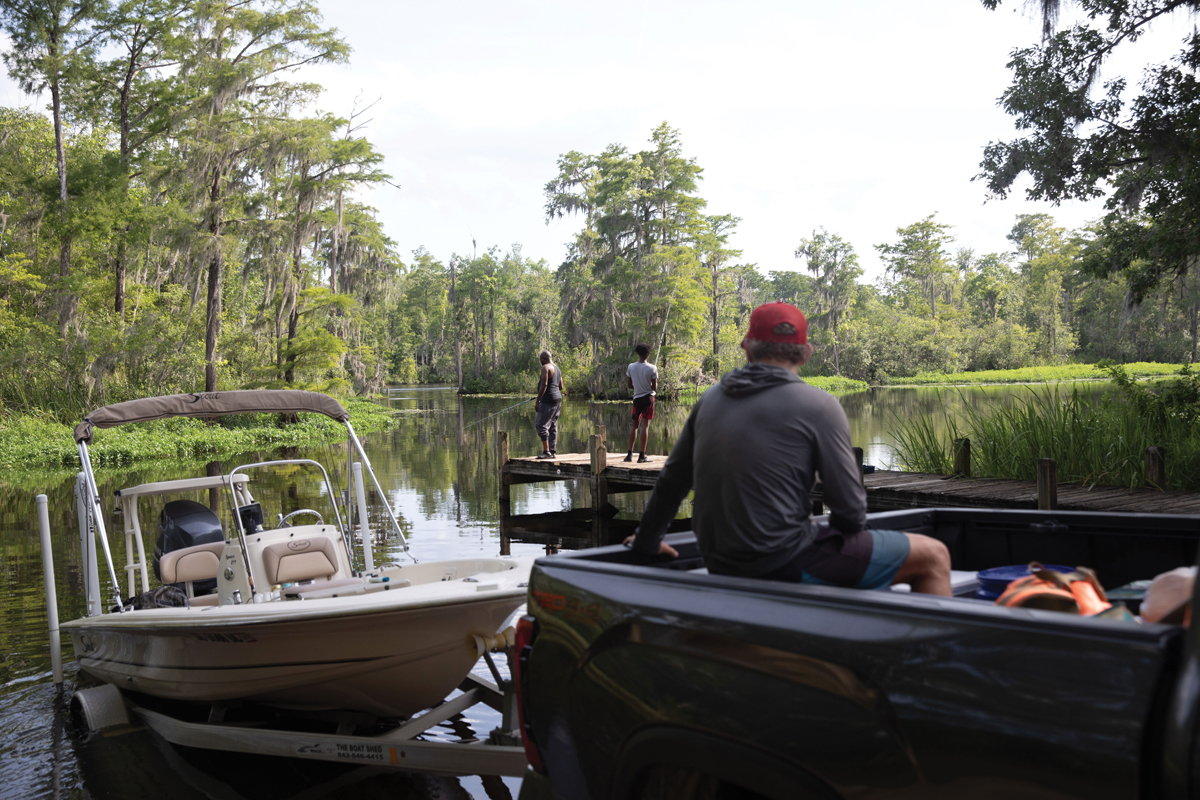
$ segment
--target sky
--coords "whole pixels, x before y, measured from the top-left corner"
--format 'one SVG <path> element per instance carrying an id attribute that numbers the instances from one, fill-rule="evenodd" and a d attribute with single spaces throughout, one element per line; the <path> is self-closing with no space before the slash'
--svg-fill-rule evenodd
<path id="1" fill-rule="evenodd" d="M 978 0 L 815 2 L 662 2 L 615 0 L 603 3 L 346 0 L 320 3 L 326 24 L 339 30 L 354 50 L 349 64 L 312 67 L 299 76 L 327 87 L 317 107 L 342 116 L 374 100 L 365 134 L 383 155 L 393 183 L 363 192 L 359 199 L 375 207 L 405 261 L 421 246 L 440 258 L 520 244 L 524 255 L 558 266 L 580 221 L 573 217 L 545 224 L 543 188 L 565 152 L 598 153 L 611 143 L 642 150 L 654 128 L 664 121 L 681 132 L 683 152 L 705 170 L 699 191 L 710 214 L 734 214 L 742 219 L 730 243 L 763 272 L 803 268 L 794 254 L 800 240 L 822 227 L 852 243 L 869 280 L 883 272 L 874 245 L 896 241 L 895 230 L 932 214 L 953 227 L 956 245 L 984 253 L 1011 250 L 1005 237 L 1018 213 L 1050 212 L 1065 227 L 1077 227 L 1102 215 L 1100 201 L 1052 206 L 1014 197 L 988 200 L 982 182 L 973 180 L 987 142 L 1014 138 L 1014 126 L 996 102 L 1011 80 L 1005 65 L 1013 48 L 1037 43 L 1041 25 L 1034 6 L 1018 0 L 988 12 Z M 1103 79 L 1126 73 L 1136 82 L 1142 64 L 1175 51 L 1189 24 L 1184 18 L 1164 22 L 1106 69 Z M 44 105 L 44 100 L 24 96 L 7 77 L 0 77 L 0 105 Z"/>

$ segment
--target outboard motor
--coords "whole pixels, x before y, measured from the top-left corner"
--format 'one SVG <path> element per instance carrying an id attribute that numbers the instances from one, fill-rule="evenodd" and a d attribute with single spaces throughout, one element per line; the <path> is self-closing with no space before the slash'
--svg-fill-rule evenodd
<path id="1" fill-rule="evenodd" d="M 181 499 L 166 503 L 159 517 L 159 532 L 154 551 L 153 567 L 156 578 L 161 581 L 160 560 L 164 554 L 193 546 L 223 541 L 225 537 L 218 516 L 205 505 L 191 500 Z M 194 582 L 193 588 L 196 595 L 208 594 L 216 590 L 215 579 Z"/>

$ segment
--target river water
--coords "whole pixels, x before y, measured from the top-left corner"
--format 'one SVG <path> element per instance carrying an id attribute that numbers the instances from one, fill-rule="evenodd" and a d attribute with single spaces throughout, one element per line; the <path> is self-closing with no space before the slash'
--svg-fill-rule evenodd
<path id="1" fill-rule="evenodd" d="M 83 615 L 82 580 L 71 471 L 9 474 L 0 477 L 0 798 L 129 798 L 299 800 L 322 798 L 509 798 L 518 795 L 520 779 L 479 776 L 441 778 L 173 747 L 143 728 L 87 737 L 71 723 L 67 710 L 75 667 L 68 637 L 65 646 L 67 689 L 60 697 L 51 682 L 35 494 L 48 494 L 60 618 L 65 621 Z M 364 437 L 369 457 L 410 541 L 413 553 L 423 560 L 498 555 L 497 432 L 509 431 L 511 455 L 534 455 L 540 448 L 532 428 L 532 403 L 494 415 L 521 398 L 459 398 L 451 388 L 400 387 L 387 400 L 402 421 L 397 429 Z M 867 462 L 886 468 L 894 463 L 892 431 L 899 420 L 922 414 L 960 416 L 965 405 L 982 409 L 1028 392 L 1022 385 L 945 390 L 918 388 L 879 389 L 842 396 L 854 444 L 864 447 Z M 626 449 L 629 404 L 567 401 L 560 420 L 559 452 L 585 452 L 587 439 L 598 424 L 606 425 L 610 453 Z M 112 490 L 137 484 L 204 474 L 205 465 L 168 462 L 96 470 L 102 496 L 112 498 Z M 587 503 L 587 487 L 558 483 L 512 487 L 513 514 L 562 510 Z M 285 474 L 264 486 L 256 474 L 255 496 L 266 508 L 288 511 L 304 507 L 311 484 Z M 651 427 L 649 453 L 668 453 L 690 410 L 686 404 L 662 402 Z M 344 445 L 266 453 L 248 453 L 224 459 L 219 469 L 272 457 L 305 457 L 339 465 L 345 462 Z M 448 740 L 487 733 L 499 724 L 499 715 L 485 708 L 428 735 Z M 623 517 L 637 517 L 645 501 L 645 493 L 612 496 Z M 396 540 L 377 542 L 376 561 L 400 556 Z M 109 522 L 110 541 L 119 564 L 123 547 L 119 522 Z M 141 512 L 150 548 L 158 508 Z M 541 554 L 541 546 L 513 542 L 512 555 Z"/>

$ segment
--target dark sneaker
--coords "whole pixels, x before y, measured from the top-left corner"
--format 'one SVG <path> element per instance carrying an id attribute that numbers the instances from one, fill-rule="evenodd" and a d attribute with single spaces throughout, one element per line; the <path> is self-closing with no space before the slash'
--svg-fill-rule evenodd
<path id="1" fill-rule="evenodd" d="M 632 452 L 630 452 L 624 457 L 623 461 L 626 462 L 632 462 L 633 460 L 633 456 Z"/>
<path id="2" fill-rule="evenodd" d="M 637 463 L 647 463 L 651 460 L 643 453 L 638 455 Z"/>
<path id="3" fill-rule="evenodd" d="M 555 457 L 557 456 L 557 452 L 555 449 L 551 449 L 553 450 L 550 450 L 550 454 Z"/>
<path id="4" fill-rule="evenodd" d="M 541 459 L 550 459 L 554 457 L 553 454 L 548 451 L 544 451 L 539 453 L 536 458 Z"/>

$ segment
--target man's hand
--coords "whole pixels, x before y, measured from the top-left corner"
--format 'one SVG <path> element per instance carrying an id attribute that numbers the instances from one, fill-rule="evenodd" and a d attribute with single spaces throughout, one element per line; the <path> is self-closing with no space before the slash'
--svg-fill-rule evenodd
<path id="1" fill-rule="evenodd" d="M 540 401 L 536 400 L 535 399 L 535 403 L 534 408 L 536 414 L 540 411 Z"/>
<path id="2" fill-rule="evenodd" d="M 679 554 L 677 550 L 664 541 L 660 543 L 657 553 L 659 555 L 667 555 L 673 558 L 677 558 Z M 635 534 L 627 537 L 622 543 L 626 546 L 632 546 L 637 534 Z"/>

